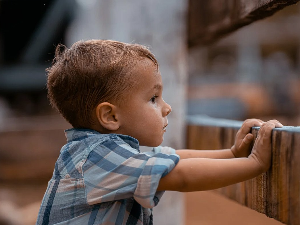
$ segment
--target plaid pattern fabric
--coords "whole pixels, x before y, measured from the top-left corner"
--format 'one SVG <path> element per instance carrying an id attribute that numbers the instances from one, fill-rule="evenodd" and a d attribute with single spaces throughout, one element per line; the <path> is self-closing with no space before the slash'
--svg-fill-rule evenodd
<path id="1" fill-rule="evenodd" d="M 150 152 L 141 153 L 139 150 L 139 145 L 137 140 L 129 136 L 113 134 L 101 134 L 93 130 L 75 129 L 66 130 L 66 134 L 68 142 L 61 150 L 60 155 L 55 165 L 55 169 L 44 196 L 36 224 L 70 224 L 74 225 L 91 224 L 128 224 L 132 225 L 139 224 L 152 224 L 152 207 L 156 206 L 163 193 L 156 191 L 160 179 L 171 171 L 179 161 L 179 156 L 175 154 L 175 150 L 168 147 L 156 147 Z"/>

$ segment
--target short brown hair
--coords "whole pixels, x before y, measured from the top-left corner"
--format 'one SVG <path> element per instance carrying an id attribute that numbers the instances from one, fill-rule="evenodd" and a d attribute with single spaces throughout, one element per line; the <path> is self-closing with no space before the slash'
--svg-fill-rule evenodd
<path id="1" fill-rule="evenodd" d="M 144 46 L 136 44 L 130 44 L 108 40 L 91 40 L 87 41 L 80 41 L 73 44 L 70 49 L 63 45 L 58 45 L 56 48 L 55 57 L 52 66 L 46 70 L 48 77 L 47 83 L 48 97 L 52 106 L 57 109 L 70 124 L 76 128 L 89 128 L 93 122 L 92 119 L 92 112 L 99 103 L 107 101 L 118 101 L 120 95 L 130 87 L 129 75 L 130 71 L 138 61 L 144 58 L 148 58 L 153 61 L 156 66 L 158 66 L 157 61 L 152 53 Z"/>

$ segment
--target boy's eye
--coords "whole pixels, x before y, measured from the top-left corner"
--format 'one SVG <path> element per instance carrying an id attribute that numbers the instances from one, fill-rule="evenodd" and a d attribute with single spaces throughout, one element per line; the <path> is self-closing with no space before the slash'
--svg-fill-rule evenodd
<path id="1" fill-rule="evenodd" d="M 156 96 L 154 96 L 149 100 L 153 103 L 155 103 L 156 102 L 156 98 L 159 96 L 154 95 Z"/>

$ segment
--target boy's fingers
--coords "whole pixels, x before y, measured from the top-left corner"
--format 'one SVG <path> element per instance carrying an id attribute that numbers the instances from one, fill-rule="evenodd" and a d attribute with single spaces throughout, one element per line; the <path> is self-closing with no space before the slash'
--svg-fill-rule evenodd
<path id="1" fill-rule="evenodd" d="M 260 129 L 258 133 L 258 136 L 263 135 L 261 134 L 266 135 L 270 134 L 275 127 L 283 127 L 283 126 L 279 121 L 275 120 L 270 120 L 268 121 L 263 123 L 263 124 Z"/>
<path id="2" fill-rule="evenodd" d="M 249 147 L 252 142 L 254 138 L 254 136 L 250 133 L 248 133 L 244 138 L 241 143 L 239 147 L 241 149 L 245 148 L 249 148 Z"/>
<path id="3" fill-rule="evenodd" d="M 252 140 L 253 142 L 254 136 L 250 133 L 248 133 L 243 140 L 243 143 L 248 144 L 246 145 L 251 144 Z"/>
<path id="4" fill-rule="evenodd" d="M 256 119 L 247 119 L 243 124 L 240 130 L 240 133 L 244 135 L 245 135 L 250 132 L 251 128 L 257 126 L 262 126 L 263 122 L 264 123 L 262 120 Z"/>
<path id="5" fill-rule="evenodd" d="M 258 133 L 258 137 L 256 138 L 261 139 L 268 139 L 270 136 L 272 132 L 272 131 L 276 126 L 276 124 L 274 122 L 270 121 L 266 122 L 261 126 L 261 127 Z"/>
<path id="6" fill-rule="evenodd" d="M 248 119 L 246 120 L 245 121 L 243 125 L 247 125 L 245 126 L 249 127 L 247 126 L 251 127 L 256 126 L 260 126 L 265 122 L 259 119 Z"/>
<path id="7" fill-rule="evenodd" d="M 284 126 L 277 120 L 270 120 L 267 122 L 273 123 L 276 127 L 280 128 Z"/>
<path id="8" fill-rule="evenodd" d="M 258 133 L 258 136 L 265 135 L 267 135 L 271 134 L 273 128 L 274 129 L 276 127 L 283 127 L 283 126 L 279 121 L 275 120 L 270 120 L 268 121 L 263 123 Z"/>

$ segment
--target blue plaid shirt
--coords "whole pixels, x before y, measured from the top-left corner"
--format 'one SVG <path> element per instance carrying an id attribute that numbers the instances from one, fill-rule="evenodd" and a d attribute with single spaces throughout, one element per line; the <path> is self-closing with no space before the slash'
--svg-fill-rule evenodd
<path id="1" fill-rule="evenodd" d="M 36 224 L 70 224 L 74 225 L 93 224 L 152 224 L 152 208 L 157 205 L 164 192 L 158 192 L 156 191 L 161 178 L 169 173 L 179 161 L 179 156 L 175 154 L 175 150 L 167 147 L 156 147 L 150 152 L 141 153 L 139 150 L 139 144 L 137 140 L 129 136 L 113 134 L 101 134 L 93 130 L 75 129 L 66 130 L 67 143 L 61 150 L 60 155 L 55 165 L 53 176 L 49 182 L 46 192 L 43 199 Z"/>

